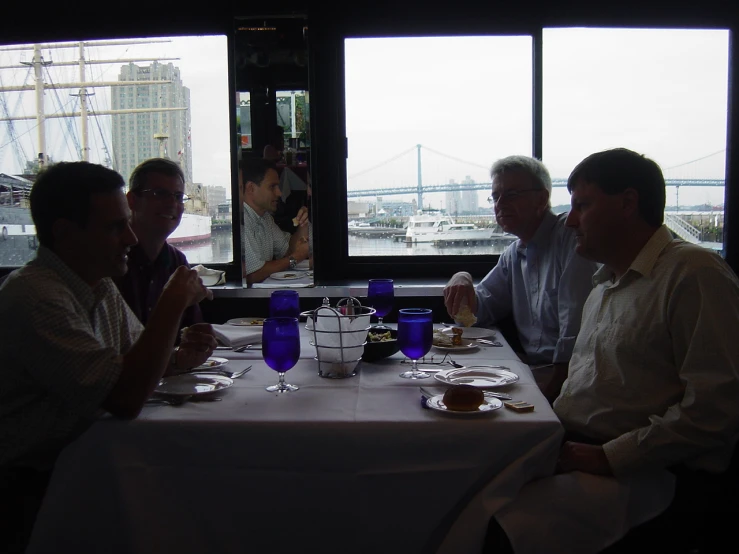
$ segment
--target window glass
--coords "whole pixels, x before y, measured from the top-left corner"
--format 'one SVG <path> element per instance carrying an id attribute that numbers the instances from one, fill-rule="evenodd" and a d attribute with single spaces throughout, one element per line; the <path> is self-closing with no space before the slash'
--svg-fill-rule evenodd
<path id="1" fill-rule="evenodd" d="M 469 37 L 355 38 L 344 40 L 345 51 L 348 219 L 349 256 L 489 254 L 501 252 L 511 239 L 500 234 L 486 199 L 490 192 L 489 168 L 496 159 L 510 154 L 532 154 L 532 38 L 528 36 Z M 448 229 L 454 223 L 468 224 L 460 229 Z"/>
<path id="2" fill-rule="evenodd" d="M 101 41 L 0 46 L 0 112 L 0 176 L 0 266 L 20 266 L 34 256 L 37 245 L 26 197 L 40 165 L 61 161 L 78 161 L 83 159 L 115 169 L 128 181 L 132 168 L 150 157 L 164 156 L 180 163 L 186 177 L 187 202 L 182 222 L 169 239 L 186 253 L 190 263 L 216 263 L 233 261 L 230 209 L 230 205 L 231 185 L 227 44 L 225 35 Z M 44 88 L 42 105 L 37 105 L 35 72 L 40 73 Z M 36 114 L 44 113 L 43 124 Z M 124 81 L 138 84 L 119 85 Z M 82 69 L 78 60 L 85 59 Z"/>
<path id="3" fill-rule="evenodd" d="M 667 182 L 666 224 L 682 238 L 718 250 L 723 249 L 724 187 L 726 150 L 729 32 L 724 30 L 685 30 L 566 28 L 543 30 L 543 159 L 554 181 L 552 204 L 556 212 L 569 210 L 569 195 L 563 185 L 574 166 L 591 153 L 615 147 L 625 147 L 643 154 L 660 164 Z"/>

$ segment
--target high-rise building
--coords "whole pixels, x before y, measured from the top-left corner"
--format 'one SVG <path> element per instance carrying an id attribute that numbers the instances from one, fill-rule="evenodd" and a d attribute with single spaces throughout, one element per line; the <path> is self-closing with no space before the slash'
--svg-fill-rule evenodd
<path id="1" fill-rule="evenodd" d="M 118 81 L 170 81 L 166 83 L 118 86 L 111 87 L 112 109 L 145 110 L 159 108 L 180 108 L 166 111 L 146 111 L 112 115 L 112 134 L 113 166 L 127 181 L 133 169 L 141 162 L 152 157 L 165 157 L 179 163 L 185 175 L 186 184 L 193 182 L 190 142 L 190 91 L 182 82 L 179 68 L 170 63 L 164 64 L 154 62 L 146 67 L 130 63 L 121 67 Z"/>
<path id="2" fill-rule="evenodd" d="M 477 191 L 473 190 L 462 190 L 461 195 L 460 212 L 466 214 L 472 214 L 477 213 L 479 205 Z M 463 185 L 474 184 L 475 182 L 468 174 L 462 182 Z"/>
<path id="3" fill-rule="evenodd" d="M 222 186 L 207 186 L 208 200 L 211 218 L 218 219 L 219 206 L 226 203 L 226 188 Z"/>
<path id="4" fill-rule="evenodd" d="M 445 194 L 445 201 L 446 213 L 452 215 L 458 215 L 462 211 L 461 198 L 461 192 L 458 190 L 454 190 L 452 191 L 447 191 Z M 454 179 L 450 179 L 448 184 L 452 185 L 456 184 Z"/>

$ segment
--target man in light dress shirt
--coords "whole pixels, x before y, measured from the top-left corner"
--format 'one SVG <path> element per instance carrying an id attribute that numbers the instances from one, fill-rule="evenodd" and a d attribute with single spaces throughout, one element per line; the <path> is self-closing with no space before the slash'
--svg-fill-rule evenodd
<path id="1" fill-rule="evenodd" d="M 543 552 L 596 553 L 619 539 L 631 528 L 658 515 L 668 507 L 673 496 L 676 472 L 680 488 L 682 476 L 691 475 L 706 483 L 728 468 L 739 431 L 739 281 L 721 257 L 707 249 L 675 239 L 664 225 L 665 183 L 658 164 L 630 150 L 616 149 L 590 155 L 573 170 L 568 182 L 572 208 L 566 223 L 576 232 L 578 254 L 604 264 L 594 277 L 595 286 L 584 307 L 582 325 L 569 366 L 569 374 L 553 407 L 568 435 L 559 455 L 558 475 L 531 483 L 495 517 L 507 534 L 516 553 Z M 698 502 L 697 509 L 717 509 Z"/>
<path id="2" fill-rule="evenodd" d="M 43 170 L 34 184 L 30 196 L 31 212 L 40 245 L 35 259 L 9 275 L 0 288 L 0 378 L 0 511 L 0 552 L 23 552 L 57 454 L 105 412 L 124 418 L 135 418 L 167 369 L 183 369 L 204 363 L 217 344 L 208 324 L 198 324 L 183 336 L 178 357 L 173 357 L 173 347 L 184 309 L 211 294 L 202 284 L 196 272 L 181 266 L 170 279 L 144 328 L 118 292 L 110 277 L 123 275 L 127 269 L 127 253 L 137 240 L 129 223 L 130 213 L 123 190 L 124 179 L 112 170 L 88 162 L 60 163 Z"/>
<path id="3" fill-rule="evenodd" d="M 296 231 L 291 234 L 281 230 L 274 221 L 272 214 L 277 208 L 277 204 L 281 196 L 278 173 L 273 163 L 263 159 L 254 158 L 243 160 L 240 175 L 243 201 L 244 217 L 243 235 L 244 261 L 243 270 L 249 285 L 263 281 L 273 273 L 294 269 L 298 263 L 309 258 L 308 229 L 308 215 L 306 206 L 300 209 L 294 220 Z"/>
<path id="4" fill-rule="evenodd" d="M 501 255 L 497 264 L 475 288 L 470 273 L 464 272 L 455 274 L 444 289 L 445 305 L 450 315 L 454 318 L 465 304 L 476 315 L 478 326 L 492 325 L 512 315 L 523 351 L 522 359 L 529 364 L 547 366 L 533 371 L 537 382 L 551 401 L 555 398 L 567 373 L 567 367 L 580 326 L 582 307 L 592 287 L 592 276 L 598 265 L 575 254 L 575 233 L 565 227 L 566 214 L 556 215 L 551 211 L 551 179 L 545 166 L 538 160 L 524 156 L 512 156 L 496 161 L 491 169 L 493 202 L 496 220 L 503 230 L 518 237 Z"/>

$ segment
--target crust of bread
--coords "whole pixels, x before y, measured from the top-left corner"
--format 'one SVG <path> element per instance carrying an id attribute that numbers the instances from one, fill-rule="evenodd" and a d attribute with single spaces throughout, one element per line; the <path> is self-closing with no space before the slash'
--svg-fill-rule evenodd
<path id="1" fill-rule="evenodd" d="M 464 305 L 454 317 L 455 320 L 465 327 L 469 327 L 477 322 L 477 318 L 471 311 L 467 305 Z"/>

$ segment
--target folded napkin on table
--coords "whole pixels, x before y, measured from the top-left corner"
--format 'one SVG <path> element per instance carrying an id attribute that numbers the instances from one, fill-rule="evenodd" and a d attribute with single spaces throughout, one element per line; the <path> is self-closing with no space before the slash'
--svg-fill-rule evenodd
<path id="1" fill-rule="evenodd" d="M 211 269 L 207 268 L 202 265 L 197 265 L 191 268 L 196 270 L 203 283 L 204 286 L 212 286 L 225 284 L 225 271 Z"/>
<path id="2" fill-rule="evenodd" d="M 242 326 L 211 324 L 217 339 L 220 343 L 233 348 L 237 348 L 246 345 L 259 342 L 263 333 L 260 325 L 255 328 L 250 328 Z"/>

